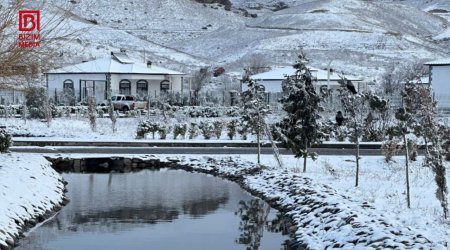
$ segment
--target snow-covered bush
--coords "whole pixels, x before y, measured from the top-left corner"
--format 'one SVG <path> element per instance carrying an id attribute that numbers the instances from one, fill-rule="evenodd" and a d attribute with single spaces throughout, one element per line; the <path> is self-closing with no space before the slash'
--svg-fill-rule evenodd
<path id="1" fill-rule="evenodd" d="M 154 122 L 146 121 L 142 121 L 144 122 L 139 123 L 136 134 L 136 138 L 138 139 L 145 138 L 145 135 L 148 133 L 152 133 L 152 139 L 155 139 L 155 133 L 159 131 L 160 126 L 158 123 Z"/>
<path id="2" fill-rule="evenodd" d="M 193 106 L 194 107 L 190 107 L 187 112 L 188 112 L 189 117 L 195 118 L 202 117 L 207 118 L 218 117 L 220 116 L 220 112 L 218 108 L 211 107 L 207 107 Z"/>
<path id="3" fill-rule="evenodd" d="M 381 151 L 384 156 L 385 162 L 387 163 L 391 162 L 394 155 L 401 151 L 401 147 L 399 145 L 400 141 L 397 139 L 393 139 L 385 142 L 381 145 Z"/>
<path id="4" fill-rule="evenodd" d="M 174 139 L 176 139 L 180 134 L 184 139 L 187 131 L 187 125 L 185 124 L 176 124 L 174 127 L 174 132 L 173 130 L 174 135 Z"/>
<path id="5" fill-rule="evenodd" d="M 222 133 L 223 127 L 223 122 L 218 120 L 213 122 L 214 131 L 214 135 L 215 135 L 217 139 L 220 139 Z"/>
<path id="6" fill-rule="evenodd" d="M 100 118 L 104 118 L 104 113 L 105 113 L 103 109 L 99 109 L 98 112 L 98 117 Z"/>
<path id="7" fill-rule="evenodd" d="M 242 121 L 240 124 L 239 129 L 238 127 L 238 132 L 243 140 L 247 140 L 247 136 L 249 131 L 249 127 L 247 123 L 248 122 Z"/>
<path id="8" fill-rule="evenodd" d="M 159 124 L 158 131 L 158 133 L 160 137 L 161 140 L 166 139 L 167 135 L 170 130 L 170 127 L 164 124 Z"/>
<path id="9" fill-rule="evenodd" d="M 242 112 L 242 109 L 237 107 L 233 107 L 235 106 L 231 107 L 230 107 L 225 110 L 225 115 L 228 117 L 239 117 Z"/>
<path id="10" fill-rule="evenodd" d="M 201 131 L 204 138 L 208 140 L 211 139 L 212 134 L 214 129 L 212 124 L 208 122 L 201 122 L 199 127 Z"/>
<path id="11" fill-rule="evenodd" d="M 189 126 L 188 133 L 189 135 L 189 139 L 193 139 L 197 134 L 198 129 L 197 127 L 197 123 L 191 122 Z"/>
<path id="12" fill-rule="evenodd" d="M 230 140 L 234 140 L 232 139 L 236 136 L 237 130 L 238 121 L 236 120 L 232 120 L 228 122 L 227 127 L 227 135 Z"/>
<path id="13" fill-rule="evenodd" d="M 7 151 L 11 145 L 12 141 L 11 140 L 11 135 L 6 132 L 7 131 L 1 130 L 0 131 L 0 153 L 4 153 L 7 152 Z"/>

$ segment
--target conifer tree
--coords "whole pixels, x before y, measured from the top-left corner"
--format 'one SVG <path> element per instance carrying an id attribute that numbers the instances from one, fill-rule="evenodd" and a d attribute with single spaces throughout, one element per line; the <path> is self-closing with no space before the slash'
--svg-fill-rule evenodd
<path id="1" fill-rule="evenodd" d="M 360 141 L 366 131 L 365 127 L 368 123 L 368 117 L 373 117 L 372 112 L 383 112 L 387 106 L 387 101 L 375 95 L 369 93 L 365 94 L 356 93 L 354 89 L 349 89 L 349 81 L 344 77 L 339 82 L 341 85 L 338 90 L 343 110 L 346 116 L 345 126 L 347 127 L 348 136 L 351 142 L 355 143 L 355 158 L 356 162 L 355 185 L 357 188 L 359 184 L 360 154 Z"/>
<path id="2" fill-rule="evenodd" d="M 257 82 L 252 79 L 248 79 L 248 89 L 245 91 L 243 93 L 244 113 L 243 118 L 248 124 L 257 138 L 257 149 L 258 147 L 257 156 L 257 161 L 260 165 L 260 159 L 261 147 L 260 142 L 262 134 L 263 136 L 265 125 L 265 117 L 270 113 L 269 106 L 265 101 L 265 89 L 263 85 Z"/>
<path id="3" fill-rule="evenodd" d="M 312 76 L 310 70 L 305 66 L 306 59 L 303 53 L 300 53 L 296 62 L 293 66 L 296 70 L 295 75 L 287 77 L 282 83 L 282 89 L 285 94 L 280 101 L 283 105 L 283 109 L 287 114 L 280 123 L 281 133 L 287 147 L 293 151 L 296 157 L 304 157 L 303 172 L 306 172 L 307 162 L 307 157 L 311 156 L 314 160 L 318 155 L 308 153 L 308 149 L 312 144 L 319 143 L 324 134 L 321 132 L 320 113 L 323 109 L 320 104 L 321 100 L 321 96 L 314 89 Z"/>
<path id="4" fill-rule="evenodd" d="M 431 88 L 411 84 L 407 84 L 403 93 L 405 109 L 414 116 L 415 122 L 409 125 L 414 129 L 415 136 L 421 136 L 425 138 L 426 148 L 426 153 L 425 157 L 426 163 L 431 169 L 435 176 L 435 180 L 437 187 L 436 196 L 440 203 L 443 210 L 444 218 L 448 219 L 448 189 L 446 177 L 446 169 L 444 163 L 445 150 L 443 147 L 443 133 L 447 129 L 443 129 L 441 124 L 436 119 L 436 104 L 431 94 Z"/>

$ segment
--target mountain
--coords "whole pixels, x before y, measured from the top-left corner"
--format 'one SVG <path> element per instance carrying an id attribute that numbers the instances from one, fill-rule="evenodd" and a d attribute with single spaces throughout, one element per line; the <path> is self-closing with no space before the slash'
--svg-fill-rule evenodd
<path id="1" fill-rule="evenodd" d="M 63 61 L 73 61 L 79 58 L 88 58 L 99 57 L 119 48 L 125 48 L 134 56 L 143 60 L 149 59 L 175 69 L 188 71 L 203 66 L 223 66 L 228 71 L 242 71 L 243 67 L 254 57 L 262 58 L 271 66 L 280 66 L 292 64 L 299 49 L 304 49 L 313 67 L 324 68 L 330 63 L 332 68 L 350 74 L 359 75 L 368 79 L 377 79 L 392 64 L 417 62 L 449 56 L 449 22 L 445 17 L 445 11 L 450 10 L 450 3 L 446 0 L 430 0 L 426 1 L 410 0 L 401 1 L 387 0 L 380 1 L 368 0 L 287 0 L 283 1 L 267 0 L 231 0 L 231 11 L 221 4 L 205 4 L 190 0 L 141 0 L 113 1 L 99 0 L 95 1 L 79 0 L 52 0 L 54 5 L 67 10 L 71 15 L 69 22 L 72 27 L 84 27 L 88 29 L 74 39 L 65 42 L 71 46 L 62 49 Z"/>

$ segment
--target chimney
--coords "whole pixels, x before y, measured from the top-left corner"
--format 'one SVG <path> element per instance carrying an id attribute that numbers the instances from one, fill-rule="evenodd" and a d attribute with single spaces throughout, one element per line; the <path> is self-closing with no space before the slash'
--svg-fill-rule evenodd
<path id="1" fill-rule="evenodd" d="M 147 67 L 150 68 L 151 68 L 152 64 L 152 62 L 151 61 L 147 61 Z"/>
<path id="2" fill-rule="evenodd" d="M 114 55 L 114 52 L 111 51 L 111 55 Z"/>

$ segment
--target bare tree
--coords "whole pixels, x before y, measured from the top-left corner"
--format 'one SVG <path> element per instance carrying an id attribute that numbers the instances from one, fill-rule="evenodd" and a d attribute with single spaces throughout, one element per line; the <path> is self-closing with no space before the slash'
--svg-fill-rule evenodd
<path id="1" fill-rule="evenodd" d="M 51 60 L 58 56 L 63 42 L 70 38 L 75 34 L 82 31 L 81 29 L 72 28 L 67 25 L 70 9 L 64 6 L 57 6 L 53 3 L 46 1 L 31 3 L 21 0 L 16 1 L 10 1 L 9 5 L 1 5 L 0 10 L 0 83 L 4 86 L 14 87 L 32 85 L 39 81 L 39 76 L 41 72 L 53 67 L 55 60 Z M 17 39 L 18 21 L 18 11 L 33 3 L 33 9 L 37 9 L 41 11 L 42 17 L 39 43 L 40 47 L 20 47 Z"/>
<path id="2" fill-rule="evenodd" d="M 198 105 L 200 101 L 199 98 L 199 94 L 201 90 L 209 81 L 211 77 L 211 73 L 209 69 L 210 68 L 201 68 L 200 70 L 195 72 L 191 80 L 190 89 L 193 92 L 190 101 L 192 106 L 193 105 Z"/>
<path id="3" fill-rule="evenodd" d="M 383 90 L 385 94 L 400 94 L 403 88 L 406 83 L 420 83 L 422 78 L 428 74 L 428 68 L 424 66 L 424 61 L 420 61 L 415 63 L 399 64 L 398 63 L 390 65 L 386 72 L 382 77 L 381 84 Z"/>
<path id="4" fill-rule="evenodd" d="M 244 68 L 246 72 L 246 77 L 248 77 L 255 74 L 266 72 L 270 70 L 270 67 L 268 61 L 263 54 L 255 54 L 245 63 Z"/>

